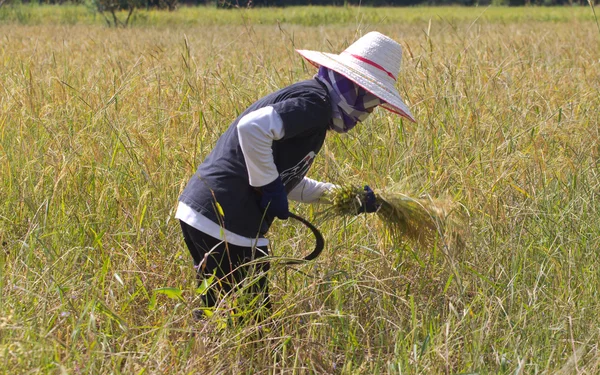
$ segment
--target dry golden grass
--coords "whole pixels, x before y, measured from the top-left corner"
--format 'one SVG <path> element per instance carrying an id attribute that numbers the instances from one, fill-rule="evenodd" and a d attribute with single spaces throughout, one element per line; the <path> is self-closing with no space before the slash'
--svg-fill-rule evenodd
<path id="1" fill-rule="evenodd" d="M 433 373 L 597 373 L 600 367 L 598 347 L 600 264 L 599 176 L 600 36 L 594 21 L 577 20 L 512 22 L 513 18 L 448 20 L 434 7 L 430 19 L 388 22 L 311 27 L 246 23 L 235 26 L 173 27 L 112 30 L 97 26 L 0 26 L 0 373 L 320 373 L 362 374 Z M 374 29 L 391 36 L 404 46 L 403 68 L 398 86 L 419 121 L 413 125 L 380 110 L 346 136 L 330 135 L 309 176 L 341 183 L 347 175 L 381 193 L 392 186 L 412 196 L 446 197 L 468 209 L 470 236 L 464 251 L 454 253 L 394 241 L 372 215 L 320 221 L 312 207 L 293 205 L 292 210 L 315 221 L 326 237 L 327 249 L 317 261 L 293 270 L 274 264 L 271 275 L 275 315 L 262 325 L 226 325 L 231 306 L 225 306 L 206 324 L 193 322 L 189 311 L 197 305 L 192 265 L 173 216 L 179 191 L 234 117 L 260 96 L 315 73 L 293 50 L 296 47 L 338 52 L 358 36 Z M 290 222 L 276 223 L 271 233 L 273 255 L 299 257 L 312 248 L 311 237 Z"/>

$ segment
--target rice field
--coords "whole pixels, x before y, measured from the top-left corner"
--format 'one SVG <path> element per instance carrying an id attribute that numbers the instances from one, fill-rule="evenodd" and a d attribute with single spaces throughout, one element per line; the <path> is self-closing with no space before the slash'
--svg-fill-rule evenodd
<path id="1" fill-rule="evenodd" d="M 173 13 L 140 12 L 132 28 L 111 29 L 85 8 L 23 7 L 0 9 L 0 373 L 9 374 L 527 374 L 596 374 L 600 372 L 600 200 L 600 33 L 591 8 L 295 8 L 231 11 L 202 8 L 181 9 Z M 327 207 L 292 204 L 290 209 L 313 222 L 325 236 L 326 248 L 316 261 L 288 268 L 275 260 L 270 273 L 274 313 L 263 324 L 241 323 L 232 316 L 234 297 L 206 322 L 194 322 L 190 311 L 199 304 L 192 263 L 174 216 L 179 192 L 229 123 L 254 100 L 283 86 L 312 77 L 314 69 L 302 61 L 295 48 L 339 52 L 359 36 L 376 29 L 400 42 L 405 50 L 398 87 L 419 122 L 411 124 L 380 109 L 345 136 L 330 133 L 308 176 L 336 183 L 369 184 L 376 192 L 399 191 L 415 197 L 425 195 L 458 203 L 468 220 L 464 247 L 421 245 L 392 236 L 378 216 L 332 217 L 322 214 Z M 275 223 L 270 232 L 272 254 L 279 257 L 302 257 L 311 251 L 315 242 L 305 228 L 290 221 Z"/>

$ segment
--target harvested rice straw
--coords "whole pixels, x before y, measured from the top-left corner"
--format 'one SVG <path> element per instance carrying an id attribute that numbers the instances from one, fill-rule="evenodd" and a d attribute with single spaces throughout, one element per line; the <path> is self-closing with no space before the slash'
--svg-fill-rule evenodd
<path id="1" fill-rule="evenodd" d="M 455 210 L 455 204 L 449 200 L 433 199 L 429 197 L 425 198 L 413 198 L 401 193 L 387 192 L 382 194 L 376 194 L 377 201 L 380 206 L 376 214 L 384 223 L 390 231 L 392 236 L 396 240 L 410 240 L 422 245 L 431 246 L 435 240 L 437 234 L 441 236 L 446 246 L 452 244 L 461 245 L 461 221 Z M 327 193 L 324 198 L 332 205 L 326 212 L 337 216 L 357 215 L 366 199 L 366 193 L 363 188 L 352 186 L 342 186 Z"/>

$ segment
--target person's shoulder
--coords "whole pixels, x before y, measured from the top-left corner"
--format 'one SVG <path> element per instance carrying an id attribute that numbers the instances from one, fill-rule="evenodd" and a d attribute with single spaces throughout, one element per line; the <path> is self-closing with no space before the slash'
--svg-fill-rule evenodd
<path id="1" fill-rule="evenodd" d="M 310 79 L 295 83 L 287 87 L 290 100 L 292 97 L 297 101 L 316 108 L 329 108 L 330 106 L 328 93 L 324 87 L 316 79 Z"/>
<path id="2" fill-rule="evenodd" d="M 327 98 L 327 92 L 324 86 L 315 79 L 310 79 L 297 82 L 287 87 L 289 90 L 302 94 L 305 94 L 301 96 L 312 97 L 317 97 L 323 99 Z"/>
<path id="3" fill-rule="evenodd" d="M 281 118 L 286 128 L 286 134 L 290 135 L 295 134 L 300 131 L 304 131 L 313 127 L 327 127 L 330 121 L 332 109 L 326 89 L 317 81 L 315 79 L 298 82 L 286 87 L 281 93 L 280 100 L 272 105 Z"/>
<path id="4" fill-rule="evenodd" d="M 279 106 L 283 105 L 288 106 L 294 106 L 295 103 L 304 103 L 303 105 L 309 105 L 319 107 L 325 105 L 322 103 L 328 102 L 328 94 L 315 79 L 311 79 L 297 82 L 281 88 L 259 99 L 246 109 L 244 114 L 261 108 L 267 106 Z"/>

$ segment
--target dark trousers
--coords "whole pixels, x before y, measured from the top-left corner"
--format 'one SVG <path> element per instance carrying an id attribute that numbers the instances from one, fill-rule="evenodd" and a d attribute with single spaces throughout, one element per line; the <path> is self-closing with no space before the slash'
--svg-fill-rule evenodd
<path id="1" fill-rule="evenodd" d="M 220 297 L 224 294 L 242 288 L 258 308 L 261 305 L 270 309 L 270 300 L 268 289 L 267 273 L 269 266 L 269 262 L 259 262 L 249 265 L 247 263 L 265 256 L 268 252 L 268 247 L 243 247 L 230 244 L 206 234 L 181 221 L 180 222 L 185 242 L 193 259 L 196 270 L 199 285 L 214 275 L 213 283 L 202 297 L 205 307 L 215 307 Z"/>

